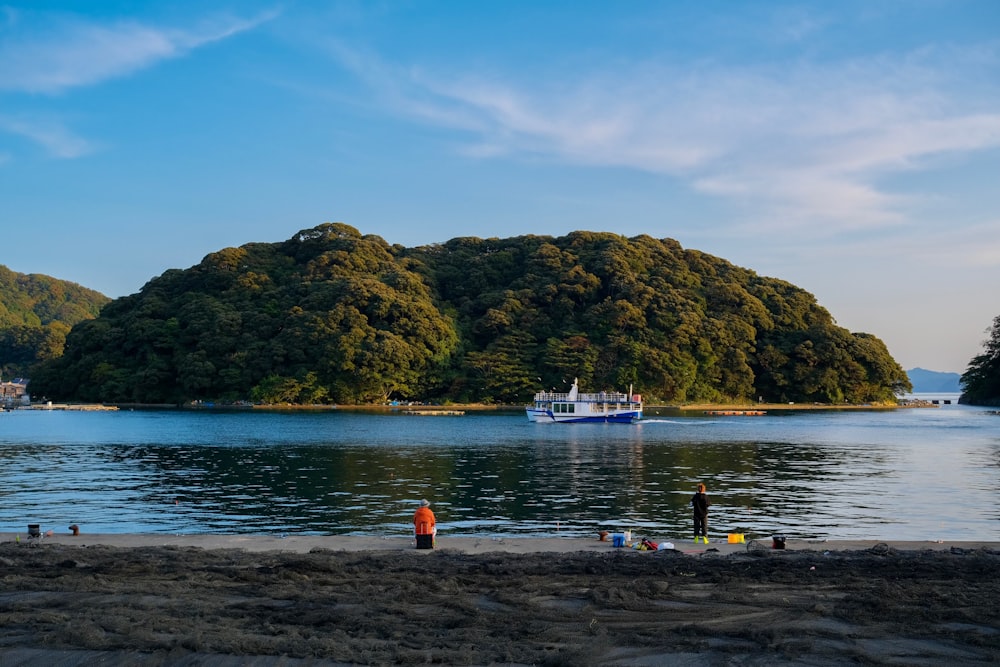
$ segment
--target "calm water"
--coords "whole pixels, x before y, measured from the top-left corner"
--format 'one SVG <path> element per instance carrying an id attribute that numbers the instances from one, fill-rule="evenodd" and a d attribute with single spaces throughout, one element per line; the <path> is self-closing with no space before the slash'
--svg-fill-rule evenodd
<path id="1" fill-rule="evenodd" d="M 84 532 L 220 533 L 408 535 L 410 518 L 420 497 L 432 500 L 443 535 L 594 535 L 598 529 L 631 529 L 656 537 L 685 537 L 690 531 L 689 499 L 697 482 L 706 481 L 712 501 L 709 530 L 717 536 L 737 529 L 767 535 L 777 531 L 796 537 L 895 539 L 1000 539 L 1000 417 L 982 409 L 952 405 L 931 409 L 866 412 L 789 412 L 757 417 L 685 417 L 649 412 L 639 425 L 530 424 L 522 413 L 474 413 L 453 417 L 419 417 L 400 414 L 143 411 L 108 413 L 21 411 L 0 414 L 0 532 L 24 531 L 29 522 L 62 532 L 73 522 Z"/>

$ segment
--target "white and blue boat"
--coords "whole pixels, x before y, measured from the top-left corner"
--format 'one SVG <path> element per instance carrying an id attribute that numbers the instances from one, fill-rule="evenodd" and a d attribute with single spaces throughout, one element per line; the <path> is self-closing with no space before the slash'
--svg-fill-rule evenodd
<path id="1" fill-rule="evenodd" d="M 574 382 L 569 392 L 540 392 L 535 394 L 533 405 L 526 406 L 526 413 L 529 421 L 536 422 L 581 423 L 591 422 L 610 423 L 633 423 L 641 419 L 643 407 L 641 395 L 629 393 L 610 392 L 588 393 L 579 393 L 577 378 Z"/>

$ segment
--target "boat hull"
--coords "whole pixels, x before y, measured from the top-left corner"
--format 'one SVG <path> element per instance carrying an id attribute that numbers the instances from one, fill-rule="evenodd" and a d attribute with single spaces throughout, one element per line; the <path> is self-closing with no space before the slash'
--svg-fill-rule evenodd
<path id="1" fill-rule="evenodd" d="M 550 411 L 532 408 L 527 408 L 526 411 L 529 421 L 539 423 L 633 423 L 639 421 L 642 416 L 641 411 L 632 411 L 593 415 L 587 415 L 555 414 Z"/>

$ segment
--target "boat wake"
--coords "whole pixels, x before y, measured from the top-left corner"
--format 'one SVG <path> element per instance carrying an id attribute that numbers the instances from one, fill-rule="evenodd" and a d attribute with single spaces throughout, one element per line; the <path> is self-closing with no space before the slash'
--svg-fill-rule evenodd
<path id="1" fill-rule="evenodd" d="M 636 424 L 682 424 L 691 426 L 692 425 L 707 425 L 715 422 L 707 420 L 674 419 L 650 418 L 643 418 Z"/>

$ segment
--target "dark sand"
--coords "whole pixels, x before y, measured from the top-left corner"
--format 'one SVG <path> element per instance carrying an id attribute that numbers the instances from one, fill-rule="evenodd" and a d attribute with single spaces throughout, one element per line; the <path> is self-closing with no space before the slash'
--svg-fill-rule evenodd
<path id="1" fill-rule="evenodd" d="M 992 546 L 897 549 L 884 543 L 857 550 L 818 544 L 806 549 L 773 550 L 762 545 L 719 545 L 719 551 L 674 551 L 642 552 L 586 542 L 586 548 L 530 552 L 477 541 L 477 550 L 443 547 L 429 552 L 393 547 L 370 550 L 316 548 L 280 551 L 176 545 L 118 546 L 59 537 L 30 546 L 23 542 L 0 542 L 0 666 L 191 665 L 254 666 L 443 664 L 448 665 L 943 665 L 989 664 L 1000 661 L 1000 552 Z"/>

